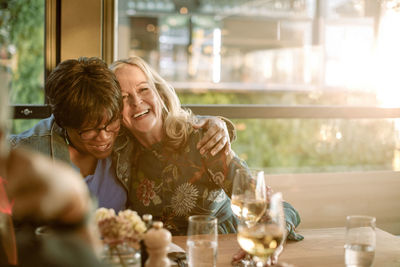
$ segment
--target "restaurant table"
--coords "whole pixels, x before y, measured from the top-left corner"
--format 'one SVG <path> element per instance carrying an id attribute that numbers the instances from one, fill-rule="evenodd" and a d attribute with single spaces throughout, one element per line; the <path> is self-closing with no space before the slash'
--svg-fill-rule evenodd
<path id="1" fill-rule="evenodd" d="M 298 242 L 292 241 L 288 241 L 285 245 L 284 250 L 279 258 L 280 261 L 292 264 L 297 267 L 323 266 L 334 267 L 339 266 L 344 267 L 344 250 L 345 228 L 325 228 L 321 229 L 299 229 L 298 232 L 304 236 L 304 240 Z M 400 267 L 400 237 L 396 236 L 377 228 L 376 231 L 376 252 L 373 267 Z M 217 267 L 231 266 L 230 262 L 233 254 L 239 249 L 235 234 L 218 235 L 218 260 Z M 172 241 L 186 250 L 186 236 L 174 236 Z"/>

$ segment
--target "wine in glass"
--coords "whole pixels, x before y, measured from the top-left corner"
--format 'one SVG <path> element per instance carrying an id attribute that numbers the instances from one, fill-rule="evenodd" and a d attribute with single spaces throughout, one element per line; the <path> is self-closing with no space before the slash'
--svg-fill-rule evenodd
<path id="1" fill-rule="evenodd" d="M 264 177 L 264 172 L 259 170 L 250 169 L 238 169 L 235 174 L 233 183 L 233 187 L 231 203 L 231 207 L 234 214 L 238 217 L 240 221 L 249 225 L 255 224 L 262 216 L 265 211 L 267 203 L 266 189 Z"/>
<path id="2" fill-rule="evenodd" d="M 266 209 L 266 219 L 261 220 L 253 224 L 240 223 L 238 230 L 238 235 L 237 237 L 240 247 L 252 256 L 256 262 L 256 266 L 264 266 L 268 259 L 282 243 L 285 238 L 285 221 L 282 203 L 282 193 L 275 193 L 271 198 L 269 204 L 269 208 Z"/>
<path id="3" fill-rule="evenodd" d="M 253 225 L 261 218 L 265 211 L 267 203 L 267 195 L 263 171 L 252 169 L 238 169 L 235 174 L 233 184 L 231 204 L 232 211 L 239 219 L 241 224 Z M 241 265 L 246 266 L 250 266 L 254 264 L 251 257 L 247 253 L 245 258 L 240 261 Z"/>

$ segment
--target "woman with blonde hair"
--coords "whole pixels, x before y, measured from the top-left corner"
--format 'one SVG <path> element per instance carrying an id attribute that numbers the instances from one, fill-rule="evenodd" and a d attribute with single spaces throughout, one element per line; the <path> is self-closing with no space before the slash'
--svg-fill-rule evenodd
<path id="1" fill-rule="evenodd" d="M 115 61 L 110 67 L 114 72 L 121 86 L 123 101 L 122 122 L 127 131 L 125 135 L 129 137 L 135 145 L 130 149 L 126 147 L 121 147 L 125 154 L 124 159 L 132 162 L 132 179 L 129 185 L 128 204 L 140 214 L 147 213 L 152 213 L 155 218 L 163 221 L 167 228 L 175 235 L 187 234 L 187 220 L 190 215 L 201 214 L 213 215 L 218 218 L 219 233 L 236 233 L 237 219 L 233 214 L 230 205 L 233 175 L 237 169 L 247 168 L 246 164 L 238 158 L 230 148 L 222 152 L 201 153 L 196 146 L 197 142 L 202 138 L 204 131 L 193 127 L 195 120 L 190 111 L 183 109 L 174 89 L 143 60 L 138 57 L 132 57 L 127 59 Z M 289 216 L 289 223 L 295 227 L 301 221 L 298 214 L 289 204 L 288 210 L 295 216 Z"/>

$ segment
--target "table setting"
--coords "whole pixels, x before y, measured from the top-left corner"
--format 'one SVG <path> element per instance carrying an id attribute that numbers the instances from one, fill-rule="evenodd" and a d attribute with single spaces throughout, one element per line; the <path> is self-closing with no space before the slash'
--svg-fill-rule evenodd
<path id="1" fill-rule="evenodd" d="M 117 215 L 112 209 L 100 208 L 95 212 L 95 217 L 102 239 L 104 246 L 102 254 L 102 260 L 112 266 L 189 266 L 194 267 L 217 266 L 218 248 L 218 219 L 209 215 L 193 215 L 188 217 L 188 224 L 187 237 L 185 246 L 180 246 L 173 243 L 171 233 L 163 227 L 162 221 L 150 222 L 151 215 L 144 215 L 142 219 L 135 211 L 129 210 L 120 211 Z M 270 257 L 277 249 L 282 247 L 286 237 L 285 220 L 282 203 L 282 193 L 273 194 L 268 200 L 263 171 L 255 170 L 238 170 L 234 177 L 231 209 L 239 219 L 237 241 L 240 247 L 249 255 L 240 262 L 241 266 L 258 266 L 271 265 Z M 186 247 L 185 251 L 182 247 Z"/>
<path id="2" fill-rule="evenodd" d="M 189 267 L 240 266 L 267 266 L 284 267 L 337 266 L 358 267 L 381 266 L 400 267 L 400 238 L 395 236 L 376 227 L 376 220 L 373 216 L 352 215 L 344 219 L 345 227 L 312 229 L 297 229 L 298 233 L 305 237 L 302 242 L 286 241 L 287 233 L 285 217 L 283 210 L 283 194 L 279 192 L 273 194 L 267 190 L 263 171 L 251 170 L 244 172 L 237 172 L 234 178 L 231 204 L 232 210 L 239 219 L 238 234 L 218 234 L 218 222 L 215 217 L 208 215 L 193 215 L 188 217 L 188 228 L 186 236 L 171 236 L 170 232 L 164 228 L 162 222 L 151 220 L 151 215 L 147 214 L 141 218 L 135 211 L 127 210 L 115 214 L 114 210 L 99 209 L 95 216 L 101 233 L 104 246 L 102 260 L 112 266 L 145 266 L 150 267 L 167 266 Z M 237 261 L 232 261 L 233 256 L 237 254 L 240 249 L 248 255 Z M 278 260 L 273 262 L 271 256 L 280 256 Z"/>
<path id="3" fill-rule="evenodd" d="M 346 256 L 345 247 L 348 243 L 346 235 L 347 227 L 306 229 L 298 229 L 299 233 L 305 237 L 302 242 L 286 241 L 283 252 L 279 255 L 279 263 L 275 266 L 296 267 L 324 266 L 341 267 L 345 266 Z M 376 242 L 374 256 L 372 266 L 396 267 L 400 266 L 400 238 L 385 231 L 379 228 L 375 227 L 375 238 Z M 240 248 L 237 238 L 238 234 L 225 234 L 223 235 L 218 235 L 218 240 L 216 266 L 221 267 L 227 266 L 232 266 L 232 257 Z M 167 256 L 171 259 L 171 266 L 177 266 L 181 267 L 188 266 L 187 255 L 187 245 L 188 235 L 184 236 L 172 236 L 171 242 Z"/>

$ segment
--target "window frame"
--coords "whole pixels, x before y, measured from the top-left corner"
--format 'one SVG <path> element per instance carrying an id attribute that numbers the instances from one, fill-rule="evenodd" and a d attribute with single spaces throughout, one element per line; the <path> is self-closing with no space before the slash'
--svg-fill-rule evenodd
<path id="1" fill-rule="evenodd" d="M 197 105 L 190 104 L 182 106 L 191 109 L 194 113 L 203 115 L 218 115 L 233 119 L 240 118 L 252 119 L 252 118 L 275 119 L 313 119 L 332 118 L 355 119 L 363 118 L 370 119 L 385 119 L 400 118 L 400 107 L 390 108 L 370 106 L 322 106 L 304 105 L 300 106 L 280 105 L 244 105 L 239 104 L 225 105 L 219 105 L 201 104 Z M 61 48 L 63 45 L 61 0 L 45 0 L 45 80 L 49 74 L 61 60 Z M 101 44 L 101 51 L 97 52 L 98 55 L 109 64 L 116 58 L 117 37 L 114 33 L 116 32 L 117 19 L 114 15 L 117 8 L 117 1 L 113 0 L 102 0 L 99 11 L 101 19 L 96 25 L 100 34 Z M 14 109 L 14 119 L 42 119 L 51 116 L 51 110 L 47 102 L 42 105 L 11 105 Z M 324 0 L 316 0 L 317 5 L 315 22 L 325 13 Z M 321 42 L 321 34 L 319 26 L 315 25 L 316 30 L 313 39 L 315 43 Z M 83 13 L 88 12 L 88 10 L 76 10 Z M 79 0 L 69 0 L 73 2 L 79 3 Z M 379 17 L 375 17 L 375 21 L 379 22 Z M 93 50 L 94 56 L 96 56 L 96 52 Z M 86 27 L 83 23 L 81 27 Z M 93 13 L 97 10 L 91 10 Z M 75 55 L 78 57 L 82 55 Z"/>
<path id="2" fill-rule="evenodd" d="M 45 0 L 45 41 L 44 39 L 45 49 L 44 57 L 45 65 L 44 80 L 46 81 L 48 76 L 60 61 L 61 25 L 61 0 Z M 40 119 L 48 117 L 51 115 L 51 109 L 47 102 L 46 95 L 44 105 L 36 104 L 15 104 L 11 105 L 13 112 L 13 119 Z"/>

